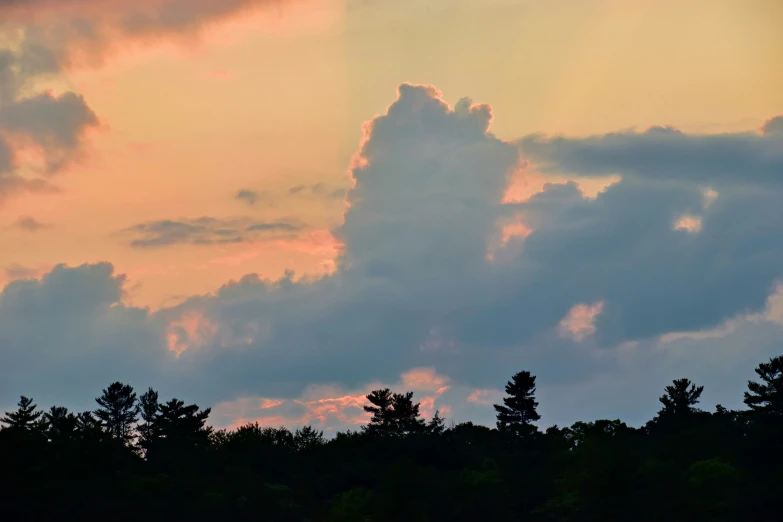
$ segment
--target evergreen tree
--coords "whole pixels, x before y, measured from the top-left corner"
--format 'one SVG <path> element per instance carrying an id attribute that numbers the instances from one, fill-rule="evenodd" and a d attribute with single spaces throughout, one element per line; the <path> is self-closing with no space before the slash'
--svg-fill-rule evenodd
<path id="1" fill-rule="evenodd" d="M 665 394 L 658 399 L 663 405 L 663 409 L 659 412 L 659 416 L 668 415 L 676 415 L 680 416 L 690 414 L 699 411 L 695 407 L 698 403 L 704 388 L 702 385 L 698 387 L 686 378 L 673 380 L 673 383 L 665 388 Z"/>
<path id="2" fill-rule="evenodd" d="M 441 435 L 445 430 L 445 419 L 440 416 L 439 410 L 437 410 L 432 418 L 427 424 L 427 431 L 432 434 L 437 435 Z"/>
<path id="3" fill-rule="evenodd" d="M 372 404 L 363 406 L 365 412 L 373 414 L 369 424 L 365 429 L 368 433 L 384 435 L 402 435 L 422 431 L 425 427 L 425 423 L 420 417 L 420 404 L 412 401 L 413 392 L 399 393 L 393 393 L 387 388 L 373 391 L 365 397 Z"/>
<path id="4" fill-rule="evenodd" d="M 503 405 L 493 405 L 496 412 L 498 430 L 512 433 L 518 436 L 524 436 L 535 432 L 537 428 L 532 424 L 541 418 L 536 410 L 538 403 L 535 399 L 536 388 L 535 383 L 536 377 L 531 375 L 529 371 L 523 371 L 514 375 L 511 380 L 506 383 L 505 390 L 508 397 L 503 399 Z"/>
<path id="5" fill-rule="evenodd" d="M 159 397 L 158 392 L 151 388 L 139 397 L 139 404 L 140 412 L 143 423 L 138 426 L 137 430 L 139 434 L 138 444 L 145 452 L 149 447 L 155 438 L 155 422 L 160 410 Z"/>
<path id="6" fill-rule="evenodd" d="M 100 397 L 95 399 L 100 407 L 94 411 L 94 415 L 100 422 L 105 431 L 114 438 L 128 444 L 133 438 L 133 427 L 138 418 L 139 408 L 136 394 L 131 386 L 116 382 L 105 389 Z"/>
<path id="7" fill-rule="evenodd" d="M 200 411 L 198 406 L 194 404 L 186 406 L 183 401 L 175 398 L 159 406 L 159 411 L 153 422 L 155 434 L 162 439 L 194 445 L 201 445 L 208 441 L 208 431 L 206 427 L 206 421 L 211 411 L 211 407 Z"/>
<path id="8" fill-rule="evenodd" d="M 78 417 L 74 414 L 69 412 L 67 408 L 60 406 L 52 406 L 49 411 L 44 414 L 45 421 L 47 430 L 46 431 L 47 437 L 54 442 L 63 442 L 73 439 L 78 426 Z"/>
<path id="9" fill-rule="evenodd" d="M 37 405 L 33 403 L 33 399 L 21 395 L 18 405 L 18 410 L 11 412 L 6 412 L 6 416 L 0 419 L 0 423 L 4 424 L 8 428 L 20 429 L 28 431 L 35 431 L 43 429 L 44 425 L 41 418 L 43 412 L 37 409 Z"/>
<path id="10" fill-rule="evenodd" d="M 372 414 L 369 425 L 364 428 L 369 432 L 376 434 L 384 434 L 391 431 L 393 395 L 390 389 L 386 388 L 385 389 L 375 390 L 369 393 L 366 398 L 371 404 L 363 406 L 364 411 Z"/>
<path id="11" fill-rule="evenodd" d="M 392 420 L 393 432 L 398 435 L 402 436 L 423 431 L 425 428 L 425 422 L 420 416 L 420 403 L 414 403 L 412 399 L 414 392 L 393 393 L 392 404 Z"/>
<path id="12" fill-rule="evenodd" d="M 762 382 L 748 381 L 748 390 L 744 394 L 744 403 L 754 411 L 778 417 L 783 416 L 783 356 L 772 357 L 767 363 L 761 363 L 755 370 Z"/>

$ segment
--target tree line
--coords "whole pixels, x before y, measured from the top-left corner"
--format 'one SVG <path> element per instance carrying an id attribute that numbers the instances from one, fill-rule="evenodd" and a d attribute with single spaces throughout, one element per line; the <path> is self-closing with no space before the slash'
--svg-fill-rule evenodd
<path id="1" fill-rule="evenodd" d="M 430 420 L 423 419 L 412 392 L 373 391 L 366 396 L 369 422 L 358 430 L 341 431 L 331 440 L 310 425 L 292 431 L 250 423 L 233 430 L 215 429 L 206 424 L 211 411 L 175 398 L 163 402 L 152 388 L 139 396 L 130 385 L 116 382 L 101 391 L 94 410 L 75 413 L 60 405 L 41 411 L 31 398 L 21 396 L 17 409 L 0 418 L 0 506 L 3 520 L 220 520 L 357 522 L 494 520 L 503 521 L 754 521 L 783 519 L 779 502 L 783 489 L 783 356 L 758 365 L 744 395 L 745 410 L 731 411 L 719 405 L 711 412 L 698 408 L 703 388 L 683 377 L 665 387 L 658 414 L 641 428 L 630 427 L 620 420 L 602 420 L 540 430 L 535 376 L 526 370 L 514 374 L 505 386 L 506 397 L 495 408 L 497 421 L 495 429 L 466 422 L 449 426 L 437 411 Z"/>

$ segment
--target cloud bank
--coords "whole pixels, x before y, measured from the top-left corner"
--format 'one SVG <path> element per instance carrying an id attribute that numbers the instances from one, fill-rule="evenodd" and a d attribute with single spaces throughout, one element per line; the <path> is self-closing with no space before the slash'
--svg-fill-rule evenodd
<path id="1" fill-rule="evenodd" d="M 705 400 L 737 405 L 754 365 L 779 349 L 783 324 L 777 283 L 783 274 L 782 136 L 774 132 L 694 136 L 665 128 L 584 138 L 530 136 L 510 143 L 491 134 L 492 108 L 463 98 L 451 108 L 433 86 L 403 84 L 388 111 L 364 125 L 364 138 L 352 162 L 344 223 L 331 233 L 343 244 L 335 274 L 318 279 L 295 280 L 293 273 L 276 282 L 250 274 L 209 295 L 195 296 L 176 306 L 155 311 L 122 305 L 125 279 L 108 264 L 57 267 L 41 279 L 11 282 L 0 295 L 0 395 L 9 405 L 22 392 L 43 403 L 89 401 L 108 381 L 118 379 L 215 406 L 220 424 L 260 418 L 272 423 L 312 422 L 335 427 L 363 422 L 356 399 L 377 383 L 415 388 L 426 409 L 445 408 L 458 420 L 492 421 L 491 402 L 512 373 L 526 368 L 539 376 L 543 423 L 565 423 L 594 416 L 626 417 L 653 412 L 659 391 L 670 379 L 685 375 L 706 386 Z M 209 221 L 142 224 L 136 239 L 156 243 L 219 241 L 249 227 Z M 555 180 L 523 200 L 508 201 L 509 185 L 530 175 Z M 614 183 L 588 198 L 579 187 L 583 179 L 612 174 Z M 699 219 L 699 229 L 676 226 L 684 215 Z"/>

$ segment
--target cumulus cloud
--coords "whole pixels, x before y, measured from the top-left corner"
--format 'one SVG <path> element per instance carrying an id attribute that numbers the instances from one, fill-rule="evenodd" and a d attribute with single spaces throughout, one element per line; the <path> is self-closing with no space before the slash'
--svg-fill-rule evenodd
<path id="1" fill-rule="evenodd" d="M 783 213 L 779 138 L 757 133 L 694 136 L 665 128 L 584 138 L 534 136 L 508 143 L 491 134 L 492 108 L 464 99 L 449 107 L 435 87 L 404 84 L 387 112 L 364 125 L 364 138 L 352 162 L 344 223 L 332 232 L 342 246 L 336 272 L 323 278 L 296 280 L 291 272 L 276 282 L 250 274 L 215 291 L 154 312 L 121 305 L 124 280 L 105 264 L 55 269 L 39 281 L 11 282 L 0 296 L 0 394 L 62 397 L 63 402 L 90 383 L 93 393 L 110 380 L 125 379 L 138 386 L 152 385 L 204 404 L 219 404 L 224 419 L 275 417 L 274 422 L 354 423 L 361 397 L 374 383 L 416 388 L 426 409 L 447 405 L 455 419 L 493 420 L 488 403 L 512 374 L 524 368 L 537 373 L 544 423 L 562 423 L 598 415 L 654 414 L 656 398 L 667 381 L 685 374 L 707 387 L 706 396 L 741 401 L 741 390 L 756 364 L 779 349 L 782 325 L 765 312 L 783 270 L 783 245 L 779 240 Z M 228 241 L 268 224 L 209 218 L 141 224 L 128 232 L 133 240 L 162 244 Z M 552 180 L 526 199 L 504 199 L 514 176 L 526 165 Z M 704 332 L 721 326 L 736 320 L 736 327 L 710 339 L 661 339 L 675 332 Z M 576 182 L 595 176 L 615 176 L 605 190 L 586 195 Z M 699 216 L 699 232 L 679 231 L 673 224 L 683 215 Z M 89 372 L 89 380 L 66 383 Z"/>
<path id="2" fill-rule="evenodd" d="M 305 228 L 303 224 L 291 221 L 257 222 L 246 218 L 236 219 L 221 219 L 210 217 L 202 217 L 194 219 L 162 220 L 140 223 L 121 231 L 120 234 L 128 237 L 130 246 L 137 248 L 153 248 L 185 244 L 200 245 L 239 243 L 262 237 L 290 237 Z"/>

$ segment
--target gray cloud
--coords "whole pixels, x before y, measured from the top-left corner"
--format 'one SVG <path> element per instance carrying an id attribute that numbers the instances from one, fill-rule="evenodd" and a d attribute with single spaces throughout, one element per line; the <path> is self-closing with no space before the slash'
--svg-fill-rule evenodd
<path id="1" fill-rule="evenodd" d="M 224 0 L 217 2 L 210 0 L 31 0 L 0 0 L 0 30 L 13 34 L 21 29 L 24 36 L 22 46 L 27 57 L 24 65 L 37 71 L 66 68 L 72 64 L 74 51 L 87 56 L 91 63 L 101 63 L 106 52 L 114 49 L 123 38 L 148 39 L 197 33 L 204 25 L 252 9 L 267 6 L 279 6 L 295 0 Z"/>
<path id="2" fill-rule="evenodd" d="M 323 183 L 318 183 L 309 185 L 302 184 L 291 187 L 287 192 L 291 195 L 300 195 L 307 194 L 321 197 L 338 199 L 344 197 L 346 193 L 346 189 L 330 187 Z"/>
<path id="3" fill-rule="evenodd" d="M 141 223 L 125 229 L 119 233 L 130 238 L 129 245 L 135 248 L 148 248 L 170 246 L 182 244 L 205 245 L 215 244 L 238 243 L 267 235 L 289 236 L 303 229 L 304 225 L 300 223 L 286 221 L 266 222 L 255 222 L 246 218 L 240 219 L 219 219 L 211 217 L 202 217 L 193 219 L 169 220 L 163 220 Z"/>
<path id="4" fill-rule="evenodd" d="M 53 225 L 47 223 L 43 223 L 30 216 L 21 216 L 13 223 L 12 227 L 29 232 L 36 232 L 45 229 L 49 228 Z"/>
<path id="5" fill-rule="evenodd" d="M 30 94 L 30 83 L 44 74 L 56 72 L 56 67 L 45 58 L 45 51 L 35 46 L 22 44 L 20 49 L 12 51 L 0 48 L 0 200 L 14 193 L 25 191 L 41 192 L 54 190 L 47 177 L 59 171 L 77 157 L 81 150 L 86 131 L 98 125 L 98 118 L 80 95 L 70 92 L 55 96 L 48 92 Z M 37 177 L 20 175 L 15 152 L 12 146 L 14 138 L 41 148 L 46 164 Z M 6 35 L 0 22 L 0 38 Z"/>
<path id="6" fill-rule="evenodd" d="M 66 401 L 119 377 L 139 386 L 154 385 L 208 405 L 246 397 L 301 397 L 313 383 L 329 383 L 341 390 L 356 390 L 375 382 L 393 383 L 410 368 L 431 367 L 450 377 L 455 389 L 501 388 L 511 373 L 524 367 L 539 375 L 545 423 L 561 423 L 599 415 L 621 416 L 649 408 L 652 415 L 662 385 L 684 373 L 707 386 L 706 396 L 738 399 L 753 366 L 780 347 L 782 323 L 764 317 L 775 282 L 783 275 L 783 247 L 779 240 L 783 218 L 783 187 L 776 180 L 779 155 L 771 136 L 756 134 L 695 136 L 664 129 L 579 139 L 530 137 L 511 144 L 490 134 L 491 108 L 462 100 L 451 110 L 433 88 L 402 85 L 398 100 L 369 126 L 356 168 L 344 224 L 333 232 L 345 245 L 336 274 L 318 279 L 296 280 L 291 273 L 274 282 L 250 274 L 206 296 L 193 296 L 179 305 L 152 312 L 118 305 L 124 281 L 106 264 L 56 269 L 41 281 L 11 283 L 0 297 L 0 396 L 13 398 L 20 393 Z M 129 231 L 135 240 L 164 244 L 231 241 L 260 223 L 207 219 L 144 223 Z M 575 183 L 554 184 L 524 203 L 500 204 L 523 151 L 530 169 L 566 173 L 577 181 L 594 174 L 617 173 L 623 178 L 594 199 L 584 198 Z M 604 303 L 581 342 L 561 334 L 561 322 L 576 304 Z M 662 342 L 662 334 L 716 328 L 730 321 L 738 325 L 727 335 Z M 521 219 L 533 232 L 496 247 L 494 261 L 486 253 L 500 239 L 499 225 Z M 700 231 L 677 230 L 673 223 L 685 213 L 701 220 Z M 444 394 L 458 417 L 478 406 Z M 706 204 L 704 192 L 708 187 L 719 193 Z"/>
<path id="7" fill-rule="evenodd" d="M 257 201 L 260 195 L 255 191 L 247 189 L 241 189 L 235 194 L 235 199 L 245 202 L 253 206 Z"/>
<path id="8" fill-rule="evenodd" d="M 783 116 L 777 116 L 766 121 L 761 130 L 762 134 L 766 136 L 783 136 Z"/>

